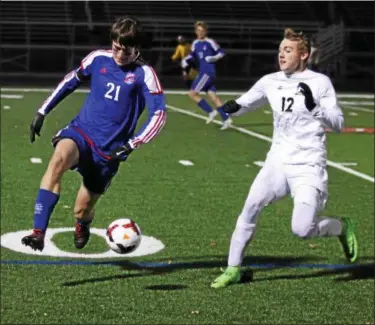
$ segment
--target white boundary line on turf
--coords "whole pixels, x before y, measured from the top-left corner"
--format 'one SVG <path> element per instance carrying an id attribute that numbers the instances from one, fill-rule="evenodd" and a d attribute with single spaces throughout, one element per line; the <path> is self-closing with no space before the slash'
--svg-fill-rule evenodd
<path id="1" fill-rule="evenodd" d="M 333 162 L 334 161 L 327 160 L 327 165 L 358 177 L 373 183 L 375 182 L 375 178 L 368 175 L 357 171 L 353 169 L 343 166 L 341 164 Z M 240 132 L 251 136 L 268 142 L 272 142 L 272 138 L 244 128 L 231 125 L 231 128 L 236 130 Z M 167 108 L 183 114 L 191 116 L 199 119 L 206 120 L 208 117 L 196 113 L 167 104 Z M 220 121 L 214 120 L 213 123 L 220 125 L 224 124 Z"/>
<path id="2" fill-rule="evenodd" d="M 375 110 L 373 109 L 369 109 L 358 107 L 353 106 L 349 105 L 342 105 L 346 108 L 351 110 L 364 112 L 375 113 Z"/>
<path id="3" fill-rule="evenodd" d="M 340 101 L 340 104 L 344 105 L 349 104 L 347 105 L 351 105 L 368 106 L 372 107 L 374 106 L 374 102 L 372 101 Z"/>
<path id="4" fill-rule="evenodd" d="M 3 92 L 9 91 L 20 92 L 50 92 L 54 91 L 54 88 L 1 88 L 0 90 Z M 345 93 L 336 94 L 338 98 L 355 98 L 374 99 L 374 95 L 372 94 L 365 94 Z M 245 91 L 218 91 L 217 94 L 220 95 L 231 95 L 235 96 L 244 94 L 247 90 L 243 90 Z M 167 94 L 185 95 L 189 92 L 186 90 L 165 90 L 164 93 Z M 74 92 L 81 93 L 88 93 L 90 89 L 78 89 Z M 203 91 L 202 94 L 204 94 Z"/>
<path id="5" fill-rule="evenodd" d="M 336 163 L 329 160 L 327 160 L 327 165 L 335 168 L 358 177 L 373 183 L 375 182 L 375 178 L 368 175 L 349 168 Z M 230 127 L 240 132 L 268 142 L 272 142 L 272 139 L 269 137 L 249 130 L 241 127 L 232 126 Z M 1 91 L 30 92 L 51 92 L 55 89 L 49 88 L 0 88 Z M 203 120 L 207 120 L 207 117 L 187 110 L 175 107 L 170 105 L 166 105 L 168 108 L 186 115 L 189 115 Z M 341 94 L 341 97 L 347 98 L 354 97 L 370 98 L 374 98 L 374 95 L 366 94 Z M 166 94 L 186 94 L 186 91 L 165 91 Z M 90 91 L 87 89 L 78 89 L 74 91 L 77 93 L 87 93 Z M 215 121 L 214 119 L 213 123 L 221 125 L 224 124 L 220 121 Z M 231 92 L 231 94 L 242 94 L 242 92 Z M 228 92 L 221 92 L 219 94 L 230 93 Z"/>

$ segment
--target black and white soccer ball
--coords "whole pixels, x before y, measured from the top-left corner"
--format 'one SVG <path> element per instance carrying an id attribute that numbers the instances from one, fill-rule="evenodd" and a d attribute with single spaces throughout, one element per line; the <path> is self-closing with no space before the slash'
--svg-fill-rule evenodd
<path id="1" fill-rule="evenodd" d="M 140 227 L 132 220 L 125 218 L 114 220 L 108 227 L 106 234 L 106 241 L 110 248 L 115 252 L 119 254 L 127 254 L 132 252 L 136 250 L 139 246 L 141 242 L 142 234 Z"/>

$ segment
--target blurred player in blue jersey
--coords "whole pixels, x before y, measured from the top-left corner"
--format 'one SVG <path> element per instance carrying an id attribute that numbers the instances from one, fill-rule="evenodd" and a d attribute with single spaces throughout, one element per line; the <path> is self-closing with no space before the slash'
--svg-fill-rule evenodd
<path id="1" fill-rule="evenodd" d="M 94 217 L 94 207 L 97 201 L 106 190 L 119 167 L 120 162 L 125 161 L 133 150 L 150 141 L 160 132 L 166 121 L 165 99 L 161 85 L 153 69 L 140 58 L 141 28 L 139 21 L 132 17 L 127 16 L 118 19 L 112 26 L 110 34 L 113 49 L 93 51 L 82 60 L 80 67 L 67 74 L 37 112 L 30 126 L 30 141 L 35 142 L 35 133 L 39 136 L 45 117 L 56 105 L 77 88 L 86 80 L 90 80 L 90 91 L 78 115 L 51 140 L 55 149 L 40 185 L 35 204 L 33 233 L 23 238 L 21 243 L 41 252 L 44 247 L 44 238 L 52 212 L 60 197 L 62 175 L 69 169 L 75 169 L 82 175 L 82 183 L 77 195 L 74 210 L 76 225 L 74 236 L 75 247 L 81 249 L 87 244 L 90 234 L 89 226 Z M 135 127 L 146 105 L 148 109 L 148 119 L 139 131 L 135 135 Z"/>
<path id="2" fill-rule="evenodd" d="M 195 31 L 197 38 L 192 44 L 191 51 L 189 55 L 182 61 L 182 68 L 188 68 L 193 61 L 199 68 L 199 73 L 193 82 L 188 96 L 195 101 L 201 109 L 208 113 L 207 124 L 212 122 L 219 111 L 219 113 L 224 123 L 221 129 L 224 130 L 230 127 L 232 123 L 232 119 L 221 109 L 222 103 L 216 94 L 215 80 L 216 74 L 215 63 L 225 55 L 223 50 L 220 47 L 213 39 L 206 37 L 207 33 L 207 26 L 205 22 L 201 21 L 197 21 L 195 24 Z M 205 91 L 216 106 L 217 110 L 212 108 L 206 100 L 199 95 L 200 91 Z"/>

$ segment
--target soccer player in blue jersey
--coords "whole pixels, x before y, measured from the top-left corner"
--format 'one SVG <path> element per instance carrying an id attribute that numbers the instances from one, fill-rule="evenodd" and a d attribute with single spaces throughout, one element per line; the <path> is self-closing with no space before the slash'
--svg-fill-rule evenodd
<path id="1" fill-rule="evenodd" d="M 74 210 L 76 221 L 74 240 L 75 247 L 81 249 L 87 244 L 90 234 L 89 226 L 94 217 L 94 207 L 101 195 L 105 192 L 118 169 L 120 162 L 125 161 L 133 150 L 150 141 L 160 132 L 166 121 L 165 99 L 161 85 L 153 69 L 142 60 L 139 50 L 141 42 L 141 26 L 138 20 L 129 16 L 120 18 L 113 24 L 110 34 L 113 49 L 93 51 L 82 60 L 80 67 L 67 74 L 37 112 L 30 126 L 30 141 L 35 142 L 35 133 L 39 136 L 45 117 L 56 105 L 88 79 L 90 83 L 90 91 L 78 115 L 51 139 L 55 149 L 43 178 L 35 201 L 34 222 L 34 230 L 31 234 L 22 238 L 22 243 L 36 250 L 42 251 L 44 247 L 44 238 L 51 215 L 60 197 L 61 178 L 68 169 L 75 169 L 82 175 L 82 183 L 77 195 Z M 148 109 L 148 119 L 139 131 L 135 134 L 137 122 L 146 105 Z"/>
<path id="2" fill-rule="evenodd" d="M 213 39 L 206 37 L 207 33 L 207 26 L 205 22 L 201 21 L 197 21 L 195 24 L 195 31 L 197 38 L 192 44 L 191 51 L 189 55 L 182 61 L 182 67 L 187 68 L 193 61 L 199 68 L 199 73 L 193 82 L 189 93 L 189 97 L 196 102 L 201 109 L 208 113 L 207 124 L 212 122 L 219 111 L 219 113 L 224 123 L 221 129 L 224 130 L 230 127 L 232 123 L 232 119 L 224 111 L 221 107 L 222 103 L 216 94 L 215 80 L 216 76 L 216 72 L 215 65 L 217 61 L 224 57 L 224 52 L 220 47 Z M 205 91 L 216 106 L 217 110 L 213 109 L 205 99 L 200 96 L 200 91 Z"/>

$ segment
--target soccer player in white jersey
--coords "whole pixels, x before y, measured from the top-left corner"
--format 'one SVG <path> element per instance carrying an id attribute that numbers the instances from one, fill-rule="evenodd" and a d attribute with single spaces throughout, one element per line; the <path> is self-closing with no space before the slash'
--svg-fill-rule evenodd
<path id="1" fill-rule="evenodd" d="M 338 132 L 342 130 L 344 122 L 343 114 L 338 105 L 334 88 L 329 78 L 322 74 L 314 72 L 306 68 L 310 50 L 309 40 L 302 32 L 298 33 L 288 28 L 280 45 L 278 56 L 280 71 L 266 75 L 256 82 L 252 88 L 238 99 L 226 102 L 222 108 L 230 115 L 238 116 L 255 109 L 267 103 L 273 108 L 274 128 L 272 144 L 264 165 L 251 186 L 245 204 L 239 216 L 231 239 L 228 262 L 228 266 L 222 275 L 215 279 L 210 287 L 221 288 L 241 281 L 240 269 L 246 248 L 254 236 L 258 216 L 264 207 L 289 194 L 293 197 L 294 206 L 291 218 L 291 228 L 293 233 L 301 238 L 322 237 L 338 237 L 343 247 L 347 261 L 353 263 L 357 259 L 358 251 L 357 242 L 353 226 L 349 218 L 317 216 L 318 212 L 324 207 L 327 199 L 326 140 L 324 128 L 328 127 Z"/>

